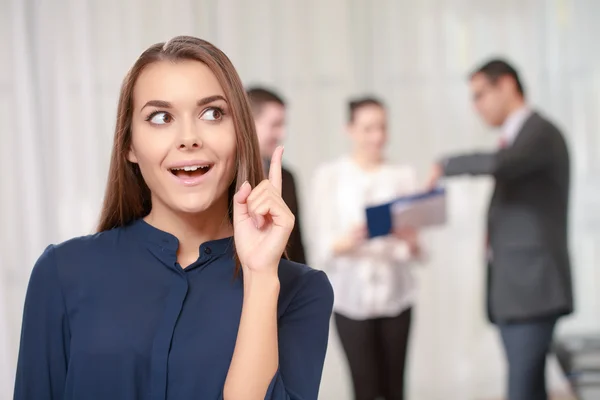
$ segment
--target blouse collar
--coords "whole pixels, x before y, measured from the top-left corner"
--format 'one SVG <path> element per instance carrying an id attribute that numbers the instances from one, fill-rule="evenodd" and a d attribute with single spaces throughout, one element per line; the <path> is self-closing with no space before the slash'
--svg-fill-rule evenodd
<path id="1" fill-rule="evenodd" d="M 133 222 L 129 228 L 133 234 L 145 242 L 159 247 L 169 252 L 176 253 L 179 246 L 179 241 L 177 237 L 167 232 L 158 229 L 141 218 Z M 204 255 L 217 256 L 223 255 L 227 253 L 233 253 L 233 237 L 225 237 L 227 238 L 218 239 L 205 242 L 200 245 L 199 251 L 200 256 Z"/>

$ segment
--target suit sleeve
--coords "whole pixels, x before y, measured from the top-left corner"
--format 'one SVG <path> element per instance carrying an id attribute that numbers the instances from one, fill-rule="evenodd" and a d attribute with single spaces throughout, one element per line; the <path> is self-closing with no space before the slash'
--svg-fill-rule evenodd
<path id="1" fill-rule="evenodd" d="M 34 400 L 41 399 L 58 400 L 64 398 L 65 385 L 69 355 L 70 330 L 62 292 L 60 287 L 57 267 L 54 254 L 53 246 L 49 246 L 37 261 L 33 269 L 27 291 L 24 309 L 14 395 L 14 400 Z"/>
<path id="2" fill-rule="evenodd" d="M 297 196 L 295 181 L 293 175 L 288 170 L 285 178 L 289 180 L 288 187 L 288 193 L 286 202 L 295 216 L 295 224 L 289 240 L 288 253 L 291 260 L 299 263 L 306 264 L 305 252 L 302 238 L 301 225 L 300 208 Z"/>
<path id="3" fill-rule="evenodd" d="M 268 389 L 265 399 L 272 400 L 317 400 L 328 341 L 330 320 L 333 304 L 333 289 L 325 273 L 321 271 L 314 270 L 303 276 L 304 281 L 297 295 L 280 318 L 278 334 L 279 346 L 279 368 Z"/>
<path id="4" fill-rule="evenodd" d="M 521 136 L 511 146 L 493 153 L 479 153 L 450 157 L 442 161 L 445 176 L 452 176 L 465 174 L 476 175 L 493 175 L 496 179 L 511 180 L 545 169 L 552 163 L 553 152 L 553 132 L 538 129 L 521 132 Z"/>

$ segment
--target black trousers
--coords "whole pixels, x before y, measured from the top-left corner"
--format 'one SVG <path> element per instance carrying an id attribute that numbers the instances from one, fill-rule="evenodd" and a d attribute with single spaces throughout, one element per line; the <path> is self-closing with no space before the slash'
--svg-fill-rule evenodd
<path id="1" fill-rule="evenodd" d="M 354 320 L 335 313 L 335 320 L 338 333 L 350 367 L 355 396 L 355 400 L 374 400 L 381 398 L 388 400 L 404 400 L 405 395 L 404 374 L 412 310 L 408 309 L 395 317 L 364 320 Z"/>
<path id="2" fill-rule="evenodd" d="M 526 322 L 499 324 L 500 333 L 508 363 L 508 400 L 548 400 L 545 378 L 546 358 L 549 352 L 557 317 L 550 317 Z"/>

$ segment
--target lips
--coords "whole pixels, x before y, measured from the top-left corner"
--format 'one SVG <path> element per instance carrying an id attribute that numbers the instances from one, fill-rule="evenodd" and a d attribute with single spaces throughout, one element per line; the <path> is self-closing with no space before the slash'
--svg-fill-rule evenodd
<path id="1" fill-rule="evenodd" d="M 193 165 L 191 166 L 177 167 L 169 169 L 172 174 L 182 179 L 187 179 L 197 177 L 205 174 L 211 169 L 212 165 Z"/>
<path id="2" fill-rule="evenodd" d="M 209 163 L 201 162 L 203 163 L 187 163 L 183 165 L 179 165 L 168 168 L 171 175 L 181 184 L 185 186 L 192 186 L 196 185 L 200 183 L 204 180 L 206 175 L 212 170 L 213 164 Z"/>

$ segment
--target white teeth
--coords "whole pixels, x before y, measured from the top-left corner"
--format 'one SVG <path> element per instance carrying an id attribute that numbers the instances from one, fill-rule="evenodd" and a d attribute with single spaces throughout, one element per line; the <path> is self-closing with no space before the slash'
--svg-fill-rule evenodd
<path id="1" fill-rule="evenodd" d="M 203 169 L 205 169 L 209 167 L 208 165 L 197 165 L 195 166 L 188 166 L 177 168 L 172 168 L 170 169 L 175 171 L 179 170 L 182 170 L 190 172 L 195 171 L 202 168 Z"/>

